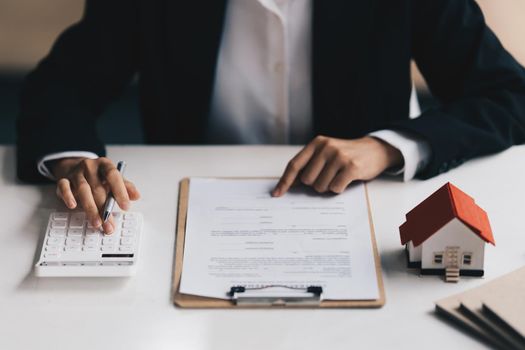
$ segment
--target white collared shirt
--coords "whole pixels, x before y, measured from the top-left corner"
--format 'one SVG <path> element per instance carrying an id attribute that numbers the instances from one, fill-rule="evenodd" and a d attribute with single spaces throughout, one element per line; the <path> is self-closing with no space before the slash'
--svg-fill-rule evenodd
<path id="1" fill-rule="evenodd" d="M 228 0 L 212 96 L 209 128 L 207 134 L 209 143 L 226 144 L 306 144 L 313 136 L 311 61 L 312 53 L 312 0 Z M 389 130 L 383 130 L 370 134 L 399 149 L 404 158 L 405 166 L 396 173 L 403 172 L 405 181 L 413 178 L 419 169 L 425 166 L 430 156 L 430 151 L 427 143 L 412 136 Z M 67 155 L 60 153 L 48 155 L 39 162 L 38 169 L 44 175 L 50 177 L 51 175 L 44 162 L 73 155 L 70 151 Z M 76 156 L 97 158 L 96 154 L 84 152 Z M 418 110 L 413 110 L 413 114 L 419 114 Z M 411 102 L 415 102 L 415 93 Z"/>
<path id="2" fill-rule="evenodd" d="M 311 68 L 311 20 L 312 12 L 310 0 L 229 0 L 226 12 L 225 23 L 219 54 L 211 108 L 209 138 L 212 143 L 272 144 L 307 143 L 312 137 Z"/>

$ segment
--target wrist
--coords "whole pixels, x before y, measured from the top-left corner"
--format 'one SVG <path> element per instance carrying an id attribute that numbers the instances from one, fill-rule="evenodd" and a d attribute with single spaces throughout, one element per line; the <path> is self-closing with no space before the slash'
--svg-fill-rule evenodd
<path id="1" fill-rule="evenodd" d="M 394 168 L 398 168 L 403 166 L 404 160 L 403 156 L 399 149 L 398 149 L 387 143 L 383 141 L 380 141 L 384 143 L 387 150 L 387 159 L 389 160 L 387 169 Z"/>
<path id="2" fill-rule="evenodd" d="M 404 159 L 402 154 L 400 150 L 389 143 L 377 137 L 371 136 L 371 138 L 377 142 L 380 146 L 382 150 L 385 157 L 385 169 L 398 168 L 402 167 L 404 164 Z"/>

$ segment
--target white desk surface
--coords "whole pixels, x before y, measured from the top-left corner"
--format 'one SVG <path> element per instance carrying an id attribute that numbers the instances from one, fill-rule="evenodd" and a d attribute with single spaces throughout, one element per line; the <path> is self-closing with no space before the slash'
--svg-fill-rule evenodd
<path id="1" fill-rule="evenodd" d="M 296 310 L 187 310 L 175 308 L 170 301 L 178 186 L 179 179 L 189 176 L 279 176 L 288 159 L 299 149 L 295 147 L 260 146 L 218 147 L 175 147 L 127 146 L 109 147 L 109 157 L 114 160 L 125 159 L 128 163 L 127 176 L 136 183 L 143 197 L 132 209 L 144 213 L 145 224 L 138 275 L 131 278 L 88 278 L 82 279 L 34 278 L 31 271 L 40 237 L 50 212 L 61 207 L 52 186 L 35 186 L 18 183 L 15 179 L 14 147 L 0 146 L 0 153 L 0 349 L 265 349 L 393 349 L 397 348 L 454 349 L 480 348 L 484 345 L 440 320 L 433 313 L 435 300 L 471 288 L 525 264 L 525 147 L 515 147 L 501 154 L 473 161 L 431 180 L 403 183 L 398 180 L 385 178 L 369 183 L 369 191 L 384 276 L 387 301 L 382 309 Z M 421 276 L 406 269 L 404 252 L 399 239 L 398 227 L 404 220 L 404 214 L 446 181 L 452 182 L 471 195 L 489 214 L 495 235 L 496 247 L 489 246 L 486 252 L 486 278 L 462 278 L 458 284 L 446 284 L 437 276 Z"/>

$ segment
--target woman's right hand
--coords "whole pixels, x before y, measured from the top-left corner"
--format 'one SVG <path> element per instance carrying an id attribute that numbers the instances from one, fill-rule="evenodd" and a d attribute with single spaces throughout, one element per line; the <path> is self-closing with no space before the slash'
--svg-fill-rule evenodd
<path id="1" fill-rule="evenodd" d="M 111 234 L 115 229 L 112 215 L 106 223 L 103 223 L 102 214 L 105 202 L 109 192 L 111 191 L 116 201 L 121 209 L 126 210 L 130 209 L 130 201 L 134 201 L 140 199 L 140 194 L 133 183 L 124 179 L 111 160 L 105 157 L 101 157 L 96 159 L 80 158 L 64 158 L 50 162 L 50 170 L 57 180 L 57 196 L 64 201 L 65 205 L 70 209 L 74 209 L 80 206 L 86 213 L 87 219 L 94 227 L 98 228 L 102 227 L 103 231 L 107 234 Z"/>

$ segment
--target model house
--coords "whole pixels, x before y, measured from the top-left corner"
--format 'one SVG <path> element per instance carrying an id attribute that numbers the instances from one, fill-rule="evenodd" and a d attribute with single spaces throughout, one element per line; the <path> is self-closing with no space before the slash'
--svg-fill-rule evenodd
<path id="1" fill-rule="evenodd" d="M 484 272 L 484 250 L 486 242 L 495 245 L 495 243 L 488 217 L 485 211 L 478 206 L 472 198 L 450 183 L 447 183 L 406 214 L 406 222 L 400 226 L 400 235 L 402 244 L 406 247 L 408 267 L 413 268 L 421 268 L 421 274 L 444 274 L 446 282 L 457 282 L 460 275 L 475 276 L 482 276 Z"/>

